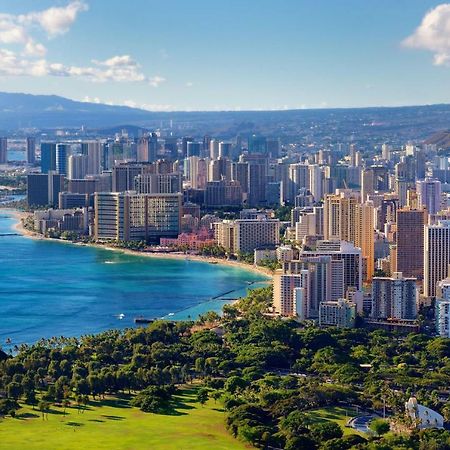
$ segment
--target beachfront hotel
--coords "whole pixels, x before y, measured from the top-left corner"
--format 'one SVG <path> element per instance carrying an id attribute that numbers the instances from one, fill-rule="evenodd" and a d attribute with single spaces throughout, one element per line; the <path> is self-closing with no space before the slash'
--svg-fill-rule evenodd
<path id="1" fill-rule="evenodd" d="M 240 219 L 233 221 L 226 220 L 214 224 L 215 236 L 217 243 L 228 251 L 233 253 L 246 252 L 252 252 L 256 249 L 261 248 L 268 248 L 277 246 L 280 241 L 280 221 L 277 219 L 268 219 L 264 216 L 257 219 Z"/>
<path id="2" fill-rule="evenodd" d="M 94 224 L 94 238 L 101 241 L 108 240 L 138 241 L 142 240 L 156 242 L 162 237 L 177 237 L 180 230 L 182 194 L 138 194 L 132 191 L 117 193 L 96 193 L 94 202 L 96 214 Z"/>

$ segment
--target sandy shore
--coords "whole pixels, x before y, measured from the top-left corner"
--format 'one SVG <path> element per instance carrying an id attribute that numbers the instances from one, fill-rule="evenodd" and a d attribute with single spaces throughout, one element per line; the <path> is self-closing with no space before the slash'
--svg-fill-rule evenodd
<path id="1" fill-rule="evenodd" d="M 250 271 L 262 275 L 268 279 L 273 277 L 273 272 L 267 268 L 256 266 L 233 260 L 189 254 L 179 253 L 152 252 L 144 251 L 136 251 L 128 249 L 119 248 L 106 245 L 89 243 L 91 244 L 75 243 L 59 239 L 54 239 L 46 238 L 35 232 L 28 230 L 23 227 L 23 220 L 31 214 L 11 209 L 4 209 L 4 211 L 13 216 L 17 221 L 13 227 L 14 231 L 21 234 L 26 237 L 39 240 L 50 240 L 56 242 L 69 244 L 86 246 L 123 253 L 129 255 L 163 259 L 171 259 L 188 260 L 222 265 L 239 268 L 243 270 Z"/>

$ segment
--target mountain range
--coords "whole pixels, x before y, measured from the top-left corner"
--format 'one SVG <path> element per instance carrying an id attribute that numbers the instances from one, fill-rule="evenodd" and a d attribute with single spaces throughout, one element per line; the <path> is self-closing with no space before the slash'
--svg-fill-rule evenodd
<path id="1" fill-rule="evenodd" d="M 416 106 L 324 109 L 313 109 L 266 111 L 234 111 L 154 112 L 130 107 L 77 101 L 54 95 L 37 95 L 0 92 L 0 130 L 4 133 L 25 129 L 53 130 L 58 129 L 78 129 L 82 127 L 93 132 L 97 130 L 107 130 L 111 132 L 127 125 L 132 129 L 156 129 L 163 123 L 167 128 L 170 120 L 174 123 L 177 134 L 199 136 L 206 134 L 226 138 L 257 133 L 281 138 L 288 142 L 300 142 L 307 145 L 308 142 L 345 141 L 349 139 L 375 145 L 381 142 L 404 143 L 409 140 L 425 140 L 436 133 L 450 129 L 450 105 L 445 104 Z"/>

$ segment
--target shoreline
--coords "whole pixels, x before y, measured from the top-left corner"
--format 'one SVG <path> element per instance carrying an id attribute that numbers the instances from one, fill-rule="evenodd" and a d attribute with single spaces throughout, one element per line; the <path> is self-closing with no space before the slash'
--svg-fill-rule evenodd
<path id="1" fill-rule="evenodd" d="M 12 209 L 3 208 L 3 210 L 14 217 L 16 222 L 11 229 L 25 237 L 37 240 L 42 240 L 69 244 L 96 248 L 106 250 L 120 252 L 127 255 L 138 256 L 159 259 L 169 259 L 186 260 L 233 267 L 248 271 L 264 276 L 268 281 L 273 279 L 273 272 L 269 269 L 262 267 L 251 265 L 238 261 L 222 259 L 222 258 L 180 253 L 152 252 L 130 250 L 96 243 L 91 243 L 85 244 L 59 239 L 47 238 L 35 232 L 25 229 L 21 221 L 32 214 Z"/>

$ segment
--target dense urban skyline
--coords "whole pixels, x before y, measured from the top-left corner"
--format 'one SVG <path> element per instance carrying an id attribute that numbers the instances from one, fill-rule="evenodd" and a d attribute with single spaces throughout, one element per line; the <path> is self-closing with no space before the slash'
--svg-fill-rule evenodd
<path id="1" fill-rule="evenodd" d="M 450 102 L 449 55 L 450 4 L 436 1 L 382 1 L 371 3 L 351 0 L 344 5 L 330 1 L 284 1 L 280 3 L 264 0 L 257 3 L 232 1 L 224 3 L 196 0 L 189 3 L 177 0 L 168 7 L 167 2 L 159 0 L 128 2 L 70 1 L 32 1 L 8 2 L 0 7 L 0 53 L 2 90 L 11 92 L 48 93 L 63 95 L 74 99 L 128 105 L 154 110 L 270 109 L 423 104 Z"/>
<path id="2" fill-rule="evenodd" d="M 328 0 L 201 0 L 183 1 L 25 0 L 0 9 L 0 449 L 191 449 L 376 450 L 450 449 L 450 4 L 421 0 L 336 1 Z"/>

